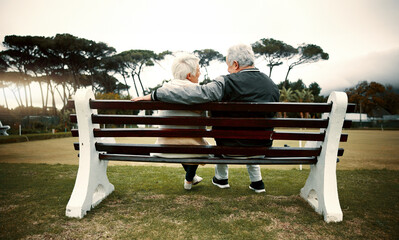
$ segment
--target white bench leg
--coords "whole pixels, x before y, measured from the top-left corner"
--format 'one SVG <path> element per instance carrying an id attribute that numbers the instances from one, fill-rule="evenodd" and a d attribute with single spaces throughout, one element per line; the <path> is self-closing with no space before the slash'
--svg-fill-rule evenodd
<path id="1" fill-rule="evenodd" d="M 339 201 L 336 176 L 336 166 L 337 156 L 342 128 L 346 112 L 347 104 L 347 97 L 345 93 L 339 92 L 334 92 L 330 94 L 328 102 L 333 102 L 332 110 L 329 116 L 329 124 L 326 133 L 325 140 L 322 146 L 322 150 L 319 158 L 317 164 L 311 166 L 311 170 L 305 185 L 301 190 L 300 194 L 319 214 L 323 215 L 326 222 L 339 222 L 343 220 L 343 215 Z M 308 142 L 305 147 L 314 147 L 320 144 L 316 142 Z"/>
<path id="2" fill-rule="evenodd" d="M 92 124 L 91 118 L 91 114 L 95 114 L 98 112 L 89 108 L 89 99 L 94 99 L 94 96 L 90 88 L 85 89 L 79 89 L 75 96 L 75 104 L 76 112 L 79 128 L 79 167 L 75 184 L 72 194 L 66 208 L 66 216 L 70 217 L 81 218 L 92 208 L 98 204 L 110 194 L 114 191 L 114 187 L 109 181 L 106 173 L 107 169 L 108 161 L 99 160 L 98 153 L 95 149 L 95 142 L 105 142 L 114 143 L 115 139 L 111 138 L 97 139 L 94 138 L 92 129 L 95 127 L 99 127 L 98 124 Z"/>

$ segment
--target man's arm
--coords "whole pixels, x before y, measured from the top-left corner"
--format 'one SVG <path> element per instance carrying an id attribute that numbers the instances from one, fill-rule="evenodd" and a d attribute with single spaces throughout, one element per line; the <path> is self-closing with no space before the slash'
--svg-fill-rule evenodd
<path id="1" fill-rule="evenodd" d="M 153 92 L 151 96 L 152 100 L 157 100 L 170 103 L 191 104 L 202 103 L 216 101 L 221 101 L 224 91 L 225 83 L 223 77 L 218 77 L 213 81 L 205 85 L 176 86 L 174 85 L 166 85 L 160 88 Z"/>

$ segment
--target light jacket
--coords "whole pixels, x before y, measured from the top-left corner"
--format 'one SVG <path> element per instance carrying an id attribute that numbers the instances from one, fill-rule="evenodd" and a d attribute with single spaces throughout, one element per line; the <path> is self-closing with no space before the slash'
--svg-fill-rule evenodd
<path id="1" fill-rule="evenodd" d="M 156 139 L 156 144 L 162 144 L 185 145 L 208 145 L 205 139 L 201 138 L 188 138 L 166 137 L 160 137 Z M 199 112 L 180 110 L 161 110 L 158 112 L 158 116 L 206 116 L 206 112 Z M 170 158 L 192 158 L 207 157 L 210 155 L 204 154 L 193 154 L 157 153 L 153 153 L 150 155 L 159 157 Z M 170 91 L 174 91 L 175 89 L 180 87 L 184 88 L 188 86 L 193 86 L 198 85 L 186 80 L 180 80 L 176 79 L 164 84 L 163 87 Z M 205 127 L 199 126 L 189 126 L 167 125 L 160 125 L 160 128 L 167 129 L 205 129 Z"/>

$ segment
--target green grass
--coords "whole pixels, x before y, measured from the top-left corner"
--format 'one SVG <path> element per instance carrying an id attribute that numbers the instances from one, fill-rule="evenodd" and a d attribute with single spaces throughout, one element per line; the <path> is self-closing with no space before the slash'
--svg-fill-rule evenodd
<path id="1" fill-rule="evenodd" d="M 65 218 L 65 208 L 73 188 L 78 167 L 66 165 L 28 164 L 0 164 L 0 239 L 17 239 L 21 238 L 36 239 L 141 239 L 399 239 L 399 171 L 385 170 L 339 170 L 337 174 L 340 200 L 344 215 L 344 222 L 327 224 L 306 202 L 299 197 L 299 191 L 306 181 L 308 171 L 262 169 L 262 174 L 267 187 L 267 194 L 256 194 L 248 189 L 248 175 L 245 168 L 230 168 L 230 179 L 231 189 L 221 190 L 211 184 L 210 180 L 214 170 L 210 168 L 199 168 L 198 173 L 205 181 L 186 192 L 183 188 L 184 172 L 182 168 L 133 166 L 112 166 L 108 168 L 109 179 L 115 186 L 115 191 L 81 220 Z"/>

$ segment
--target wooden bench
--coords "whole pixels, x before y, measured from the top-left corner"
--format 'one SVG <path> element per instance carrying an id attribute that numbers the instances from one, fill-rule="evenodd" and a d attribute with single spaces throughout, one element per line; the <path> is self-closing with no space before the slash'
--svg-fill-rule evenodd
<path id="1" fill-rule="evenodd" d="M 323 215 L 326 222 L 335 222 L 342 221 L 343 215 L 339 203 L 336 178 L 336 167 L 337 157 L 343 155 L 343 149 L 339 148 L 339 143 L 347 141 L 348 135 L 342 133 L 342 129 L 350 127 L 351 121 L 345 120 L 345 113 L 354 111 L 354 105 L 347 103 L 347 95 L 342 92 L 332 92 L 327 103 L 259 103 L 215 102 L 204 104 L 184 105 L 145 101 L 137 102 L 122 100 L 95 100 L 91 89 L 78 89 L 74 101 L 69 101 L 69 106 L 74 107 L 77 114 L 71 114 L 71 121 L 78 124 L 78 130 L 72 130 L 73 136 L 79 136 L 79 143 L 74 144 L 76 150 L 79 150 L 79 166 L 75 186 L 66 208 L 66 216 L 82 218 L 90 209 L 98 204 L 114 190 L 114 186 L 108 180 L 106 171 L 108 162 L 113 160 L 126 161 L 164 163 L 243 164 L 311 164 L 311 170 L 305 185 L 299 193 L 318 213 Z M 114 137 L 195 137 L 218 138 L 262 139 L 308 141 L 305 147 L 238 147 L 216 146 L 166 145 L 132 143 L 128 144 L 116 143 Z M 96 112 L 111 109 L 134 110 L 188 110 L 211 111 L 270 112 L 298 112 L 323 113 L 323 117 L 318 119 L 284 118 L 227 118 L 182 116 L 176 117 L 170 117 L 106 114 L 100 114 Z M 257 155 L 265 155 L 265 158 L 251 159 L 222 158 L 214 157 L 206 158 L 176 159 L 153 157 L 149 153 L 179 153 Z M 193 129 L 119 128 L 100 128 L 100 124 L 119 126 L 126 124 L 207 126 L 205 130 Z M 211 126 L 255 127 L 260 128 L 275 127 L 275 131 L 257 130 L 212 130 Z M 277 128 L 294 129 L 281 131 Z M 301 127 L 307 131 L 298 131 Z"/>

